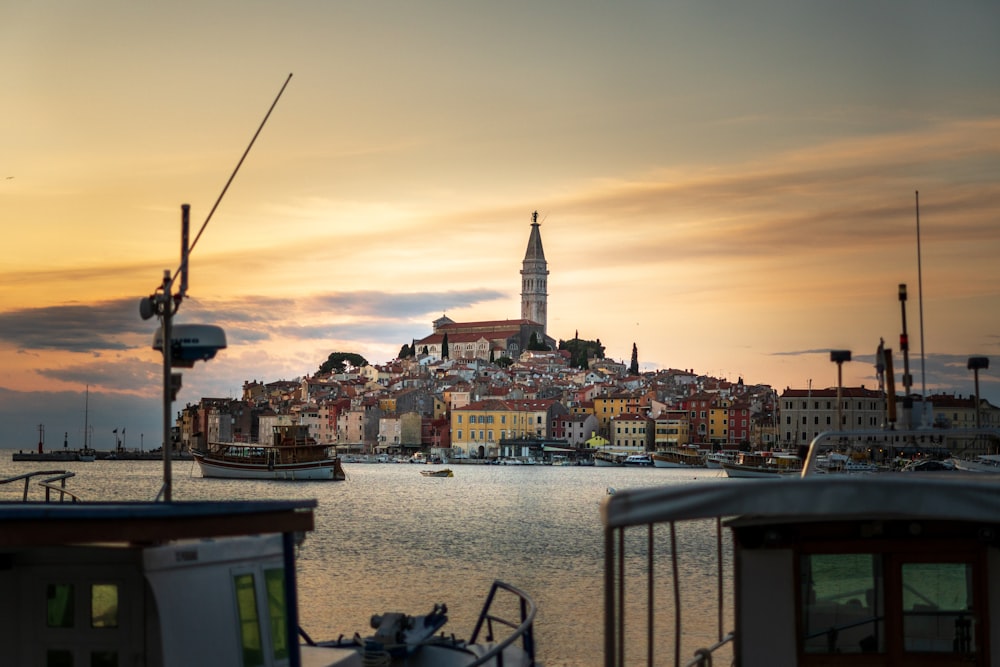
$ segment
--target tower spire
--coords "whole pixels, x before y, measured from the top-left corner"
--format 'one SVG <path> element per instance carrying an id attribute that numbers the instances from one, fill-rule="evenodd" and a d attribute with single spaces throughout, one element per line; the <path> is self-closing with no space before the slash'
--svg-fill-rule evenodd
<path id="1" fill-rule="evenodd" d="M 547 277 L 549 273 L 546 262 L 540 234 L 540 224 L 538 220 L 538 211 L 533 211 L 531 218 L 531 230 L 525 255 L 522 265 L 521 318 L 541 324 L 543 333 L 546 333 L 547 317 Z"/>

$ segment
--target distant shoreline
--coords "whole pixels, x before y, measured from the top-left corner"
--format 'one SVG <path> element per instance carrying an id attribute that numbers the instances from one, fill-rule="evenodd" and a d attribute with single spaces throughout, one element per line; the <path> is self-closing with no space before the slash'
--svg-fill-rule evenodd
<path id="1" fill-rule="evenodd" d="M 12 450 L 12 461 L 43 462 L 66 462 L 88 460 L 82 457 L 93 456 L 93 460 L 120 461 L 161 461 L 163 457 L 161 450 L 150 451 L 128 450 L 121 451 L 111 450 L 91 450 L 87 452 L 79 450 L 57 450 L 41 453 L 22 450 Z M 180 453 L 176 452 L 170 457 L 174 460 L 193 460 L 191 454 L 186 452 Z"/>

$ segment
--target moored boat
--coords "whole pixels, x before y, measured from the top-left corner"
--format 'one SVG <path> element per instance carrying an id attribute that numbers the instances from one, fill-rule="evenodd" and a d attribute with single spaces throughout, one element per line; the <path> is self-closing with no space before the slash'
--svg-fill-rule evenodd
<path id="1" fill-rule="evenodd" d="M 653 467 L 653 460 L 649 454 L 642 453 L 644 454 L 631 454 L 626 457 L 624 461 L 624 466 L 635 467 Z"/>
<path id="2" fill-rule="evenodd" d="M 954 474 L 811 475 L 820 443 L 847 435 L 827 433 L 815 438 L 800 477 L 741 485 L 707 482 L 620 491 L 602 501 L 602 518 L 605 529 L 605 665 L 646 664 L 705 665 L 722 662 L 740 667 L 763 665 L 994 665 L 1000 663 L 1000 588 L 992 584 L 1000 575 L 1000 487 L 988 475 Z M 715 571 L 717 628 L 705 629 L 703 614 L 685 624 L 685 601 L 678 595 L 654 606 L 653 590 L 683 588 L 683 581 L 672 580 L 696 567 Z M 704 545 L 687 552 L 677 538 L 688 530 L 717 535 L 716 563 L 706 563 Z M 647 613 L 625 615 L 627 600 L 641 597 L 643 585 L 649 588 Z M 659 629 L 673 622 L 673 641 L 664 642 Z"/>
<path id="3" fill-rule="evenodd" d="M 608 451 L 604 450 L 594 452 L 593 459 L 595 466 L 602 467 L 616 467 L 623 466 L 627 457 L 626 453 Z"/>
<path id="4" fill-rule="evenodd" d="M 666 449 L 664 450 L 654 451 L 651 455 L 654 467 L 661 468 L 680 468 L 705 467 L 705 459 L 696 450 L 684 449 Z"/>
<path id="5" fill-rule="evenodd" d="M 206 451 L 193 451 L 192 455 L 199 466 L 203 477 L 242 479 L 305 480 L 345 480 L 346 476 L 339 457 L 329 455 L 329 446 L 318 443 L 308 435 L 308 427 L 301 425 L 278 425 L 273 427 L 272 442 L 267 444 L 233 443 L 215 443 Z"/>
<path id="6" fill-rule="evenodd" d="M 454 477 L 453 471 L 449 468 L 437 470 L 421 470 L 420 473 L 422 476 L 429 477 Z"/>
<path id="7" fill-rule="evenodd" d="M 722 463 L 722 467 L 729 478 L 764 478 L 793 477 L 800 474 L 803 462 L 796 456 L 789 454 L 778 454 L 767 452 L 765 453 L 741 453 L 735 462 Z"/>
<path id="8" fill-rule="evenodd" d="M 716 469 L 721 469 L 723 463 L 735 463 L 738 457 L 738 452 L 730 450 L 721 450 L 709 453 L 705 455 L 705 461 L 706 467 Z"/>

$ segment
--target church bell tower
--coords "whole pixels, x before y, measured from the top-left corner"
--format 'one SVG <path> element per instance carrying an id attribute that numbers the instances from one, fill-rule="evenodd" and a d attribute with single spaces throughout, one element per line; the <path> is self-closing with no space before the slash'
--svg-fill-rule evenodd
<path id="1" fill-rule="evenodd" d="M 548 272 L 540 234 L 540 224 L 538 220 L 538 211 L 532 213 L 531 230 L 526 252 L 520 273 L 522 277 L 521 300 L 521 318 L 541 324 L 543 332 L 547 332 L 547 280 Z"/>

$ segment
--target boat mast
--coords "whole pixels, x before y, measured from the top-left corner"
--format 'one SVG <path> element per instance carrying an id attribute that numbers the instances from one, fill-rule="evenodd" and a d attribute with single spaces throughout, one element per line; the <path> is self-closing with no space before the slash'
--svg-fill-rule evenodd
<path id="1" fill-rule="evenodd" d="M 929 424 L 927 418 L 926 381 L 924 340 L 922 285 L 921 245 L 920 234 L 919 191 L 915 191 L 916 226 L 917 242 L 918 276 L 918 302 L 919 318 L 920 340 L 921 374 L 922 383 L 921 398 L 922 411 L 921 418 L 921 426 L 927 427 Z"/>
<path id="2" fill-rule="evenodd" d="M 83 449 L 86 450 L 88 449 L 87 437 L 89 425 L 88 421 L 89 419 L 89 384 L 87 384 L 85 391 L 85 420 L 83 438 Z"/>

